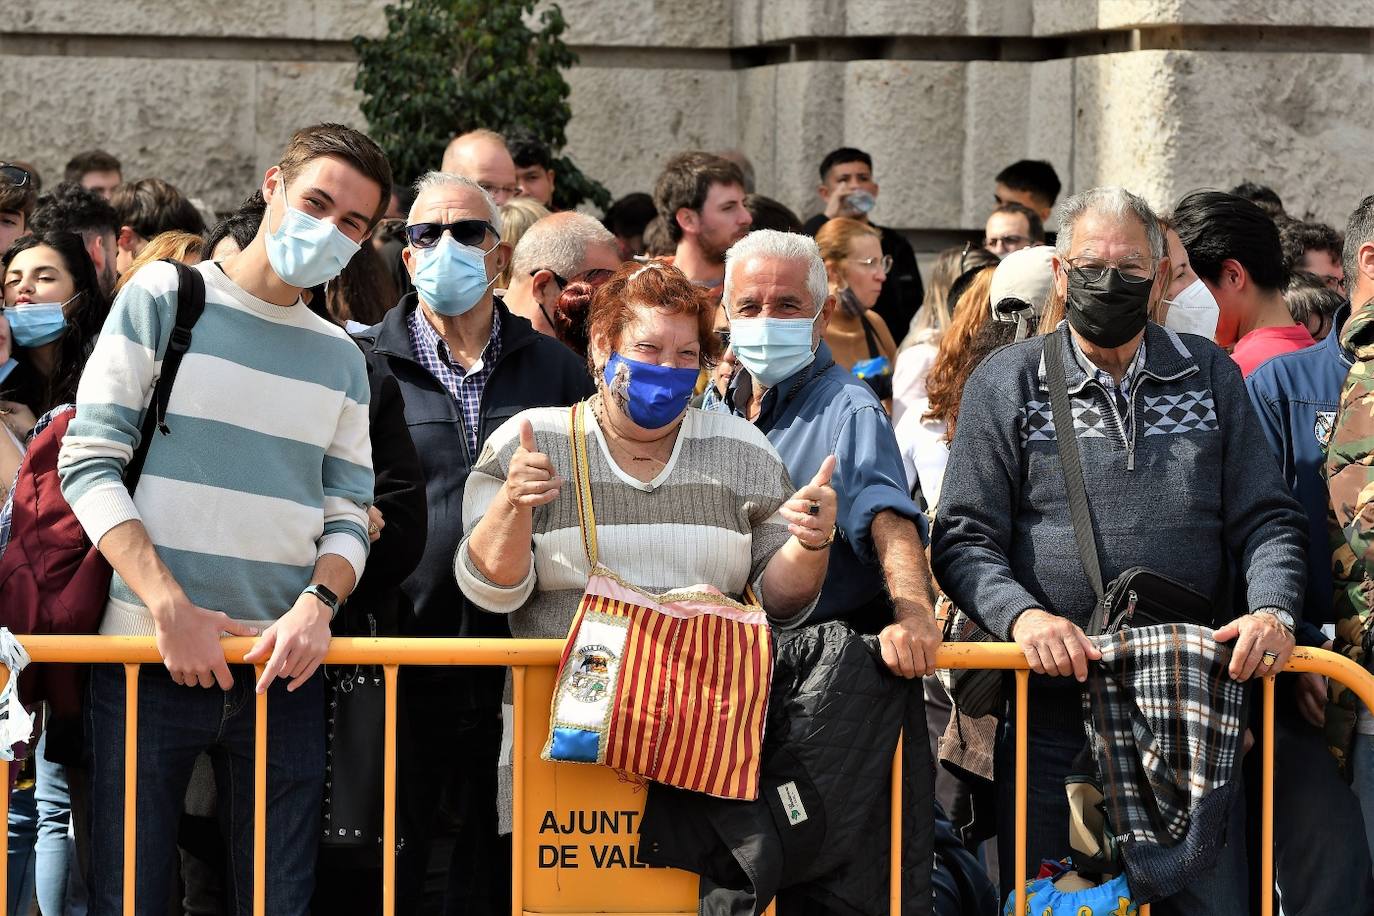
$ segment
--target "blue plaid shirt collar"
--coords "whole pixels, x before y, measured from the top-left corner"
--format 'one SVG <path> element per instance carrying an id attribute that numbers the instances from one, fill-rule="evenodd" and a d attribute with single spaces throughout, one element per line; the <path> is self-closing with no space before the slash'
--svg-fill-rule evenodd
<path id="1" fill-rule="evenodd" d="M 1074 336 L 1070 333 L 1070 338 L 1074 355 L 1080 366 L 1089 376 L 1105 388 L 1109 394 L 1115 395 L 1118 391 L 1125 400 L 1129 402 L 1136 378 L 1145 363 L 1146 344 L 1143 336 L 1134 356 L 1126 368 L 1120 383 L 1116 382 L 1110 373 L 1098 367 L 1084 352 Z"/>
<path id="2" fill-rule="evenodd" d="M 423 314 L 423 309 L 418 303 L 408 318 L 408 332 L 412 350 L 417 360 L 444 388 L 458 403 L 463 416 L 464 429 L 471 456 L 475 458 L 478 448 L 481 400 L 486 384 L 493 372 L 501 354 L 501 310 L 493 305 L 492 329 L 487 343 L 479 357 L 471 366 L 464 368 L 454 361 L 446 343 Z"/>

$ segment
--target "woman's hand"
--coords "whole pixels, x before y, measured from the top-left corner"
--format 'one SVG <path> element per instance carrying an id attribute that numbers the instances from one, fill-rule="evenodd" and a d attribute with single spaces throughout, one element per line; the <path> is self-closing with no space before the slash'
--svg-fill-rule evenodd
<path id="1" fill-rule="evenodd" d="M 550 459 L 547 455 L 539 451 L 530 421 L 526 419 L 520 422 L 520 445 L 512 456 L 502 492 L 505 499 L 518 510 L 531 510 L 535 507 L 549 503 L 558 497 L 565 479 L 557 475 Z"/>
<path id="2" fill-rule="evenodd" d="M 791 498 L 780 508 L 780 512 L 787 521 L 790 533 L 804 546 L 817 551 L 828 546 L 834 537 L 837 511 L 837 499 L 835 491 L 830 485 L 836 462 L 835 455 L 826 457 L 811 482 L 796 491 Z"/>
<path id="3" fill-rule="evenodd" d="M 381 535 L 382 530 L 385 526 L 385 522 L 382 511 L 374 504 L 368 508 L 368 520 L 369 518 L 368 531 L 369 541 L 374 544 Z"/>
<path id="4" fill-rule="evenodd" d="M 27 406 L 18 402 L 0 400 L 0 419 L 21 441 L 37 424 L 37 419 Z"/>

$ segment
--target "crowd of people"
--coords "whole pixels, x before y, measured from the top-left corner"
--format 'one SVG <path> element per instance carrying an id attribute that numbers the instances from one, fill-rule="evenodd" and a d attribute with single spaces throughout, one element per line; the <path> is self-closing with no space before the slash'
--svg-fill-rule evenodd
<path id="1" fill-rule="evenodd" d="M 357 129 L 322 123 L 300 130 L 237 211 L 215 214 L 161 178 L 126 179 L 120 160 L 101 150 L 76 155 L 53 188 L 23 161 L 0 162 L 0 495 L 12 500 L 50 423 L 66 423 L 55 467 L 63 498 L 114 571 L 99 633 L 154 636 L 164 663 L 139 673 L 136 893 L 139 914 L 251 912 L 255 693 L 268 692 L 267 913 L 382 912 L 379 842 L 335 843 L 329 826 L 351 757 L 333 755 L 339 676 L 321 665 L 332 635 L 565 637 L 591 570 L 571 486 L 573 414 L 585 415 L 600 556 L 621 578 L 655 595 L 689 583 L 760 604 L 778 637 L 842 623 L 925 705 L 931 753 L 943 762 L 907 800 L 929 845 L 928 878 L 906 912 L 991 913 L 1042 866 L 1077 854 L 1072 785 L 1088 749 L 1131 755 L 1083 702 L 1120 665 L 1164 664 L 1170 651 L 1101 630 L 1102 586 L 1142 567 L 1206 599 L 1195 654 L 1220 672 L 1200 701 L 1137 709 L 1140 722 L 1220 735 L 1200 752 L 1218 772 L 1203 798 L 1188 756 L 1169 758 L 1162 777 L 1123 776 L 1137 795 L 1171 782 L 1180 826 L 1168 844 L 1113 810 L 1108 827 L 1129 850 L 1153 841 L 1157 913 L 1247 914 L 1259 908 L 1257 709 L 1210 718 L 1209 697 L 1281 670 L 1296 645 L 1332 649 L 1366 662 L 1374 471 L 1374 195 L 1359 201 L 1344 231 L 1289 215 L 1275 191 L 1255 184 L 1189 193 L 1165 214 L 1122 187 L 1063 190 L 1050 163 L 1021 160 L 992 177 L 984 232 L 930 257 L 925 278 L 904 234 L 874 222 L 880 198 L 873 157 L 847 146 L 822 159 L 811 219 L 755 191 L 752 165 L 736 150 L 671 155 L 651 191 L 622 196 L 601 217 L 553 210 L 554 159 L 535 137 L 478 130 L 459 135 L 413 187 L 395 183 L 384 151 Z M 501 668 L 403 668 L 399 686 L 396 912 L 509 913 L 511 873 L 510 690 Z M 122 912 L 125 690 L 123 666 L 93 665 L 73 702 L 50 698 L 12 783 L 8 912 L 55 915 Z M 1309 674 L 1278 677 L 1276 875 L 1285 914 L 1374 912 L 1374 718 L 1349 691 Z M 1028 873 L 1015 872 L 1012 680 L 1004 677 L 994 715 L 968 715 L 934 673 L 946 623 L 963 615 L 992 639 L 1016 642 L 1031 668 Z M 183 271 L 191 266 L 205 297 L 165 403 L 150 404 L 184 317 Z M 225 661 L 224 634 L 256 639 L 240 664 Z M 5 506 L 0 551 L 26 537 Z M 144 442 L 145 413 L 157 407 L 160 430 Z M 1140 774 L 1156 764 L 1140 739 Z M 1079 475 L 1090 512 L 1075 509 Z"/>

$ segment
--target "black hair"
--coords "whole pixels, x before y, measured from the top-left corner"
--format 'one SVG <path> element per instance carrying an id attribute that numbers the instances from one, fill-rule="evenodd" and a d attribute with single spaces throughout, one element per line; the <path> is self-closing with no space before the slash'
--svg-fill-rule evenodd
<path id="1" fill-rule="evenodd" d="M 1285 269 L 1291 272 L 1302 269 L 1302 264 L 1307 251 L 1327 252 L 1335 262 L 1340 263 L 1342 259 L 1342 241 L 1338 232 L 1332 227 L 1323 223 L 1286 220 L 1279 227 Z"/>
<path id="2" fill-rule="evenodd" d="M 392 189 L 392 196 L 396 198 L 403 219 L 408 219 L 409 212 L 413 206 L 417 195 L 413 186 L 406 184 L 393 184 Z"/>
<path id="3" fill-rule="evenodd" d="M 1243 198 L 1255 204 L 1273 219 L 1278 219 L 1287 215 L 1280 197 L 1272 188 L 1249 180 L 1244 180 L 1233 188 L 1230 193 Z"/>
<path id="4" fill-rule="evenodd" d="M 64 181 L 40 196 L 30 223 L 33 232 L 62 231 L 79 233 L 89 241 L 89 236 L 101 236 L 117 234 L 120 225 L 114 209 L 103 196 L 82 187 L 75 181 Z"/>
<path id="5" fill-rule="evenodd" d="M 1295 322 L 1306 326 L 1311 316 L 1318 315 L 1325 319 L 1332 317 L 1346 301 L 1345 296 L 1327 286 L 1325 278 L 1308 272 L 1299 270 L 1291 274 L 1283 294 L 1285 303 L 1291 316 Z"/>
<path id="6" fill-rule="evenodd" d="M 873 165 L 872 157 L 867 153 L 856 148 L 842 147 L 828 153 L 823 159 L 819 168 L 819 177 L 824 182 L 832 168 L 838 165 L 860 162 L 864 164 L 872 171 Z"/>
<path id="7" fill-rule="evenodd" d="M 1254 203 L 1238 195 L 1212 190 L 1200 190 L 1186 195 L 1174 210 L 1170 222 L 1187 253 L 1190 265 L 1197 275 L 1214 284 L 1219 282 L 1223 261 L 1230 259 L 1239 262 L 1256 285 L 1271 292 L 1284 289 L 1287 278 L 1279 232 L 1274 220 Z"/>
<path id="8" fill-rule="evenodd" d="M 96 149 L 76 154 L 70 159 L 64 168 L 64 181 L 79 182 L 87 173 L 94 172 L 114 171 L 122 173 L 122 165 L 119 159 L 104 150 Z"/>
<path id="9" fill-rule="evenodd" d="M 256 236 L 266 209 L 266 203 L 259 189 L 248 197 L 235 212 L 222 219 L 210 230 L 204 250 L 208 259 L 213 257 L 213 253 L 218 244 L 227 238 L 232 239 L 240 250 L 246 249 Z"/>
<path id="10" fill-rule="evenodd" d="M 648 225 L 658 214 L 651 195 L 643 192 L 635 192 L 626 195 L 615 201 L 606 212 L 602 220 L 603 225 L 613 234 L 622 238 L 638 235 L 642 235 Z"/>
<path id="11" fill-rule="evenodd" d="M 1062 188 L 1062 184 L 1054 168 L 1048 161 L 1023 159 L 1015 162 L 1005 168 L 995 176 L 995 182 L 1002 184 L 1011 190 L 1029 193 L 1043 199 L 1047 206 L 1053 206 Z"/>
<path id="12" fill-rule="evenodd" d="M 777 200 L 758 194 L 748 194 L 745 200 L 745 205 L 752 217 L 751 230 L 768 229 L 799 234 L 804 232 L 803 224 L 793 211 Z"/>
<path id="13" fill-rule="evenodd" d="M 77 386 L 82 372 L 107 317 L 110 305 L 101 289 L 96 271 L 81 236 L 72 231 L 48 230 L 27 235 L 16 241 L 3 256 L 3 268 L 6 272 L 18 253 L 44 245 L 57 252 L 73 279 L 77 307 L 72 311 L 60 342 L 52 376 L 45 383 L 43 404 L 27 406 L 40 415 L 58 405 L 75 401 Z"/>
<path id="14" fill-rule="evenodd" d="M 1007 202 L 996 206 L 989 215 L 1000 213 L 1019 215 L 1027 220 L 1030 240 L 1038 244 L 1045 242 L 1045 234 L 1043 220 L 1037 212 L 1022 204 L 1015 202 Z"/>
<path id="15" fill-rule="evenodd" d="M 1354 303 L 1353 298 L 1359 278 L 1358 251 L 1364 245 L 1374 243 L 1374 194 L 1364 198 L 1352 213 L 1347 225 L 1343 245 L 1342 262 L 1347 292 L 1352 298 L 1352 305 L 1357 307 L 1364 303 Z"/>
<path id="16" fill-rule="evenodd" d="M 530 130 L 522 128 L 518 128 L 504 134 L 506 145 L 516 167 L 522 169 L 537 165 L 548 171 L 553 167 L 553 158 L 549 147 Z"/>

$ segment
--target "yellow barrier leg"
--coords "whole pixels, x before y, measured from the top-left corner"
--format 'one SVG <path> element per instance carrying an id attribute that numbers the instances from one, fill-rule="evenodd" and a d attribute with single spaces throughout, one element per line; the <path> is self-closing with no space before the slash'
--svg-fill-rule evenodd
<path id="1" fill-rule="evenodd" d="M 513 689 L 513 788 L 512 861 L 512 916 L 523 916 L 524 902 L 523 897 L 524 877 L 523 832 L 525 799 L 523 782 L 525 753 L 525 720 L 524 699 L 526 667 L 515 666 L 510 669 Z"/>
<path id="2" fill-rule="evenodd" d="M 385 687 L 384 766 L 383 883 L 383 916 L 395 916 L 396 834 L 396 772 L 397 768 L 396 747 L 398 665 L 390 664 L 383 667 Z"/>
<path id="3" fill-rule="evenodd" d="M 1274 869 L 1273 860 L 1274 845 L 1273 834 L 1274 748 L 1274 692 L 1275 678 L 1270 676 L 1262 679 L 1263 693 L 1262 728 L 1262 813 L 1261 832 L 1262 854 L 1261 892 L 1263 896 L 1261 903 L 1262 916 L 1272 916 L 1273 908 Z"/>
<path id="4" fill-rule="evenodd" d="M 265 897 L 265 873 L 267 814 L 267 768 L 268 714 L 267 693 L 256 694 L 254 766 L 254 815 L 253 896 L 255 916 L 266 916 Z M 263 666 L 255 666 L 255 683 L 261 679 Z"/>
<path id="5" fill-rule="evenodd" d="M 1015 795 L 1015 912 L 1020 916 L 1027 916 L 1026 884 L 1028 780 L 1028 694 L 1029 670 L 1016 670 L 1016 702 Z"/>
<path id="6" fill-rule="evenodd" d="M 890 916 L 900 916 L 902 909 L 902 837 L 903 815 L 903 745 L 904 735 L 899 733 L 892 769 L 890 844 Z"/>
<path id="7" fill-rule="evenodd" d="M 136 836 L 138 685 L 139 665 L 127 662 L 124 666 L 126 678 L 125 769 L 125 796 L 123 834 L 123 904 L 125 916 L 135 916 L 136 871 Z"/>

